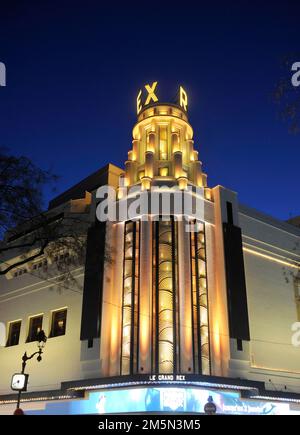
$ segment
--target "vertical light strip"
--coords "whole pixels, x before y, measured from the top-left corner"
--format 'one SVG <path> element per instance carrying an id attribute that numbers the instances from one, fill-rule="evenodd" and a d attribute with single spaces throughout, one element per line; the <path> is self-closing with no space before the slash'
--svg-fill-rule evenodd
<path id="1" fill-rule="evenodd" d="M 151 324 L 152 318 L 152 276 L 153 270 L 152 255 L 152 249 L 151 245 L 153 240 L 151 226 L 152 228 L 152 221 L 140 221 L 140 244 L 139 248 L 140 254 L 140 264 L 139 273 L 142 278 L 139 283 L 139 293 L 138 316 L 139 320 L 138 335 L 138 373 L 152 373 L 151 357 L 152 345 L 151 346 L 152 330 Z"/>
<path id="2" fill-rule="evenodd" d="M 157 291 L 158 275 L 157 259 L 158 257 L 158 230 L 159 222 L 155 221 L 153 223 L 153 229 L 152 234 L 153 234 L 152 257 L 153 266 L 152 273 L 152 315 L 151 320 L 152 344 L 151 365 L 152 369 L 152 373 L 157 373 L 157 364 L 158 361 L 157 354 L 158 337 L 157 330 L 157 323 L 158 301 Z"/>
<path id="3" fill-rule="evenodd" d="M 194 369 L 194 373 L 199 374 L 201 371 L 199 356 L 200 340 L 199 329 L 198 325 L 200 324 L 199 316 L 198 301 L 198 277 L 196 255 L 196 235 L 195 231 L 190 233 L 191 247 L 191 274 L 192 306 L 192 321 L 193 343 L 193 353 Z"/>
<path id="4" fill-rule="evenodd" d="M 200 330 L 201 352 L 201 364 L 202 374 L 206 375 L 210 375 L 210 360 L 209 337 L 208 312 L 208 301 L 207 284 L 206 261 L 205 238 L 205 229 L 204 224 L 201 224 L 202 228 L 197 233 L 197 262 L 199 290 L 199 298 L 200 320 Z"/>
<path id="5" fill-rule="evenodd" d="M 158 349 L 156 350 L 158 355 L 158 373 L 173 373 L 174 369 L 175 332 L 174 299 L 174 285 L 173 268 L 174 268 L 173 253 L 172 221 L 164 221 L 160 220 L 158 224 L 158 256 L 157 260 L 158 276 L 158 280 L 157 301 L 156 306 L 158 311 L 157 318 Z"/>
<path id="6" fill-rule="evenodd" d="M 127 222 L 125 225 L 124 240 L 124 257 L 123 280 L 122 322 L 122 345 L 121 368 L 121 374 L 124 375 L 133 373 L 133 368 L 137 366 L 137 335 L 138 327 L 137 323 L 138 301 L 138 284 L 139 279 L 138 275 L 139 249 L 139 223 L 131 222 Z"/>

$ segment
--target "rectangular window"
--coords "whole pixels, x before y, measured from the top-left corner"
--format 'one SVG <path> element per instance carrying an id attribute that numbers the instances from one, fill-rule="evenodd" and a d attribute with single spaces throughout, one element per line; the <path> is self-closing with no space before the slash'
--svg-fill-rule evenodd
<path id="1" fill-rule="evenodd" d="M 168 156 L 167 137 L 167 127 L 165 126 L 161 126 L 160 129 L 160 138 L 159 155 L 159 159 L 162 160 L 167 160 Z"/>
<path id="2" fill-rule="evenodd" d="M 28 335 L 27 342 L 30 342 L 37 341 L 38 335 L 42 328 L 43 317 L 42 315 L 38 315 L 40 316 L 31 317 L 29 321 L 29 330 Z"/>
<path id="3" fill-rule="evenodd" d="M 195 226 L 197 223 L 198 232 L 190 232 L 191 262 L 192 303 L 193 341 L 194 363 L 194 372 L 205 375 L 210 375 L 209 323 L 208 314 L 209 314 L 208 305 L 208 297 L 206 271 L 205 235 L 205 227 L 203 223 L 194 221 Z"/>
<path id="4" fill-rule="evenodd" d="M 9 325 L 9 333 L 7 342 L 7 346 L 12 346 L 17 345 L 19 344 L 19 340 L 21 327 L 21 321 L 14 321 L 16 322 L 11 322 Z"/>
<path id="5" fill-rule="evenodd" d="M 159 175 L 162 176 L 168 176 L 168 167 L 161 167 L 163 168 L 159 168 Z"/>
<path id="6" fill-rule="evenodd" d="M 88 348 L 93 348 L 93 339 L 89 339 L 88 342 Z"/>
<path id="7" fill-rule="evenodd" d="M 51 330 L 50 337 L 53 337 L 65 335 L 66 328 L 67 310 L 68 309 L 64 309 L 62 310 L 55 311 L 52 313 L 52 317 Z"/>

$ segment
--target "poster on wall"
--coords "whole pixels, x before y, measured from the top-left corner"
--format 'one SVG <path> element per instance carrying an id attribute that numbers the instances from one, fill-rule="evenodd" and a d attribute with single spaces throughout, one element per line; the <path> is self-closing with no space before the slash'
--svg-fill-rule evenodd
<path id="1" fill-rule="evenodd" d="M 257 415 L 275 415 L 300 414 L 300 409 L 296 411 L 291 410 L 288 403 L 247 400 L 241 398 L 238 392 L 226 391 L 227 392 L 195 388 L 180 388 L 152 387 L 149 388 L 113 389 L 94 392 L 90 393 L 87 399 L 64 402 L 48 402 L 43 411 L 27 411 L 28 414 L 99 414 L 128 413 L 137 413 L 146 414 L 150 412 L 175 413 L 204 413 L 204 407 L 210 396 L 216 406 L 216 414 Z"/>

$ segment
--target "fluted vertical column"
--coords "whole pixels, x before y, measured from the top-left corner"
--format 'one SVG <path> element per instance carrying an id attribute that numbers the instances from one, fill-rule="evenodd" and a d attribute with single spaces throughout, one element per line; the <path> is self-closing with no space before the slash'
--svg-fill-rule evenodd
<path id="1" fill-rule="evenodd" d="M 179 309 L 180 327 L 179 331 L 180 339 L 180 369 L 182 373 L 191 373 L 193 369 L 193 352 L 192 319 L 192 315 L 191 308 L 192 310 L 191 291 L 191 276 L 190 253 L 190 244 L 189 237 L 190 233 L 185 231 L 185 226 L 187 222 L 183 220 L 178 222 L 178 259 L 179 281 Z"/>
<path id="2" fill-rule="evenodd" d="M 187 149 L 188 153 L 187 160 L 189 161 L 193 161 L 194 159 L 194 141 L 191 139 L 190 138 L 187 142 Z"/>
<path id="3" fill-rule="evenodd" d="M 125 163 L 125 175 L 126 185 L 128 186 L 134 184 L 135 180 L 135 175 L 136 177 L 135 170 L 136 166 L 135 162 L 131 160 L 127 160 Z"/>
<path id="4" fill-rule="evenodd" d="M 153 153 L 155 152 L 156 140 L 156 133 L 154 132 L 150 132 L 149 135 L 149 139 L 147 147 L 147 150 L 145 151 L 152 151 Z"/>
<path id="5" fill-rule="evenodd" d="M 141 221 L 141 232 L 140 255 L 140 301 L 139 305 L 140 309 L 139 314 L 139 352 L 138 373 L 151 373 L 151 329 L 152 307 L 152 221 Z"/>

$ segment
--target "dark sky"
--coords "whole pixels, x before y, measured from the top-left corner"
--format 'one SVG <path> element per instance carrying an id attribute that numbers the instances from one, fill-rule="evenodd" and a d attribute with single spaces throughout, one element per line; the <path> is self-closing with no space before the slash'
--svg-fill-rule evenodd
<path id="1" fill-rule="evenodd" d="M 107 163 L 111 162 L 122 167 L 131 146 L 131 131 L 136 119 L 135 102 L 137 91 L 143 84 L 157 80 L 164 94 L 173 96 L 179 84 L 183 84 L 189 95 L 189 118 L 194 129 L 195 143 L 211 186 L 220 184 L 238 192 L 240 201 L 282 219 L 300 213 L 299 190 L 300 136 L 289 134 L 286 123 L 279 119 L 277 106 L 272 102 L 271 93 L 283 73 L 281 62 L 286 55 L 299 50 L 300 40 L 300 12 L 299 1 L 211 1 L 157 2 L 109 1 L 0 1 L 0 60 L 7 66 L 7 87 L 0 88 L 0 146 L 6 146 L 14 153 L 27 155 L 38 165 L 46 169 L 50 168 L 61 177 L 57 185 L 57 194 Z M 45 193 L 48 200 L 51 195 L 49 191 Z"/>

